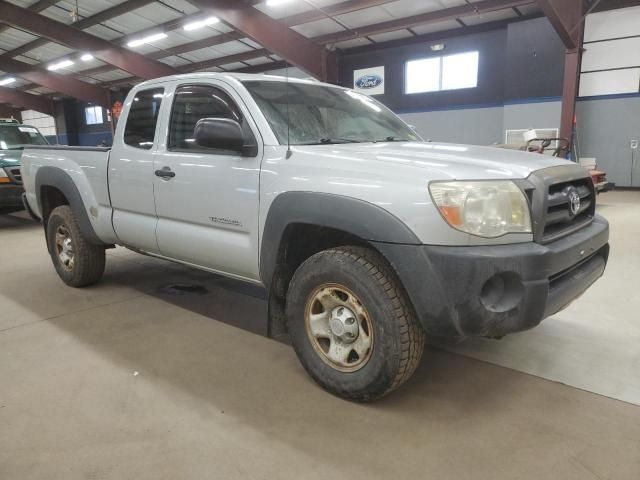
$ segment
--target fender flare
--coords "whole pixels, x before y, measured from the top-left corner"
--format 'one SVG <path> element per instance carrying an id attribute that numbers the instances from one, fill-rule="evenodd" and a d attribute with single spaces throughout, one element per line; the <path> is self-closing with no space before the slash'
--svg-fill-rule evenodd
<path id="1" fill-rule="evenodd" d="M 61 191 L 68 201 L 80 229 L 87 241 L 93 244 L 100 245 L 105 245 L 96 234 L 90 221 L 83 201 L 77 187 L 68 173 L 58 168 L 45 166 L 38 169 L 35 179 L 35 189 L 37 201 L 41 212 L 43 212 L 41 195 L 42 187 L 47 186 L 53 187 Z M 43 224 L 46 231 L 46 225 L 43 213 Z"/>
<path id="2" fill-rule="evenodd" d="M 286 192 L 278 195 L 270 205 L 263 231 L 260 253 L 260 276 L 264 285 L 269 289 L 276 269 L 283 236 L 288 226 L 292 224 L 306 224 L 327 227 L 346 232 L 367 241 L 376 242 L 418 245 L 422 243 L 411 229 L 396 216 L 377 205 L 355 198 L 333 194 L 312 192 Z"/>

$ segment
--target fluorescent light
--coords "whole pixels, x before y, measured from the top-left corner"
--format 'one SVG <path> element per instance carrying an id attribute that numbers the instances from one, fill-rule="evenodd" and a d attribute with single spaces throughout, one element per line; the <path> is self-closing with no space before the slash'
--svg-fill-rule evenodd
<path id="1" fill-rule="evenodd" d="M 2 86 L 10 84 L 16 81 L 17 80 L 13 77 L 10 77 L 0 80 L 0 86 Z"/>
<path id="2" fill-rule="evenodd" d="M 290 2 L 292 0 L 267 0 L 265 4 L 269 7 L 276 7 Z"/>
<path id="3" fill-rule="evenodd" d="M 212 25 L 217 23 L 220 21 L 218 17 L 213 16 L 207 18 L 203 20 L 191 22 L 184 25 L 183 28 L 185 31 L 189 31 L 199 29 L 203 27 Z"/>
<path id="4" fill-rule="evenodd" d="M 158 33 L 139 39 L 133 40 L 127 43 L 127 47 L 136 47 L 145 44 L 149 43 L 166 38 L 167 38 L 167 33 Z"/>
<path id="5" fill-rule="evenodd" d="M 83 54 L 80 58 L 81 60 L 87 62 L 85 61 L 90 61 L 94 59 L 93 55 L 89 53 L 85 53 L 87 54 Z"/>
<path id="6" fill-rule="evenodd" d="M 68 67 L 74 64 L 75 63 L 71 60 L 64 60 L 57 63 L 51 65 L 47 67 L 48 70 L 53 71 L 59 70 L 59 69 Z"/>

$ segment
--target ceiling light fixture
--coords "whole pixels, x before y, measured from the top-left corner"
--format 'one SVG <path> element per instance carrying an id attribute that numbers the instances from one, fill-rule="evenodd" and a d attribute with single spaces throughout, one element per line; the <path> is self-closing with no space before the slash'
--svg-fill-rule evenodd
<path id="1" fill-rule="evenodd" d="M 430 46 L 430 49 L 433 51 L 441 51 L 445 49 L 445 44 L 441 43 L 439 44 L 434 44 Z"/>
<path id="2" fill-rule="evenodd" d="M 205 19 L 188 23 L 183 26 L 184 31 L 190 31 L 195 30 L 218 23 L 220 21 L 218 17 L 213 16 Z"/>
<path id="3" fill-rule="evenodd" d="M 68 67 L 74 64 L 75 63 L 71 60 L 64 60 L 57 63 L 51 65 L 47 67 L 48 70 L 53 71 Z"/>
<path id="4" fill-rule="evenodd" d="M 129 47 L 136 47 L 141 45 L 150 43 L 162 39 L 167 38 L 167 33 L 157 33 L 149 36 L 134 40 L 128 42 L 127 45 Z"/>
<path id="5" fill-rule="evenodd" d="M 0 80 L 0 86 L 2 86 L 10 84 L 16 81 L 17 80 L 13 77 L 10 77 Z"/>
<path id="6" fill-rule="evenodd" d="M 89 53 L 84 53 L 80 58 L 81 60 L 87 62 L 85 61 L 90 61 L 94 59 L 93 55 Z"/>

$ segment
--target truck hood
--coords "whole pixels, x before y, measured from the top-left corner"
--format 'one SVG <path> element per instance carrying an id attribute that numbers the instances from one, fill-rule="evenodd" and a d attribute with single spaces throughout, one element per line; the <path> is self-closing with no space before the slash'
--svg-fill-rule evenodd
<path id="1" fill-rule="evenodd" d="M 382 142 L 380 143 L 336 144 L 328 145 L 296 146 L 294 150 L 316 157 L 340 158 L 344 162 L 352 162 L 354 168 L 364 160 L 385 163 L 401 168 L 407 166 L 431 170 L 443 179 L 519 179 L 528 177 L 533 171 L 555 166 L 575 163 L 555 157 L 494 147 L 475 146 L 427 142 Z"/>
<path id="2" fill-rule="evenodd" d="M 21 150 L 0 150 L 0 168 L 9 167 L 19 166 L 22 152 Z"/>

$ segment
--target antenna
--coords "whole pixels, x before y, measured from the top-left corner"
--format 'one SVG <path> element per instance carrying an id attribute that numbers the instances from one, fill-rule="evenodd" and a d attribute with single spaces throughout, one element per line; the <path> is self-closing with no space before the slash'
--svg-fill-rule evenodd
<path id="1" fill-rule="evenodd" d="M 289 103 L 290 105 L 289 96 L 289 63 L 287 62 L 285 70 L 286 74 L 286 103 L 287 125 L 287 144 L 286 159 L 289 159 L 292 155 L 291 145 L 290 138 L 290 120 Z"/>
<path id="2" fill-rule="evenodd" d="M 287 149 L 285 158 L 290 159 L 293 153 L 291 149 L 290 132 L 290 114 L 289 83 L 289 63 L 287 60 L 285 69 L 286 85 L 285 93 L 286 97 L 286 103 L 287 137 Z M 283 28 L 282 32 L 283 36 L 283 42 L 286 43 L 286 33 L 288 28 L 283 21 Z"/>

